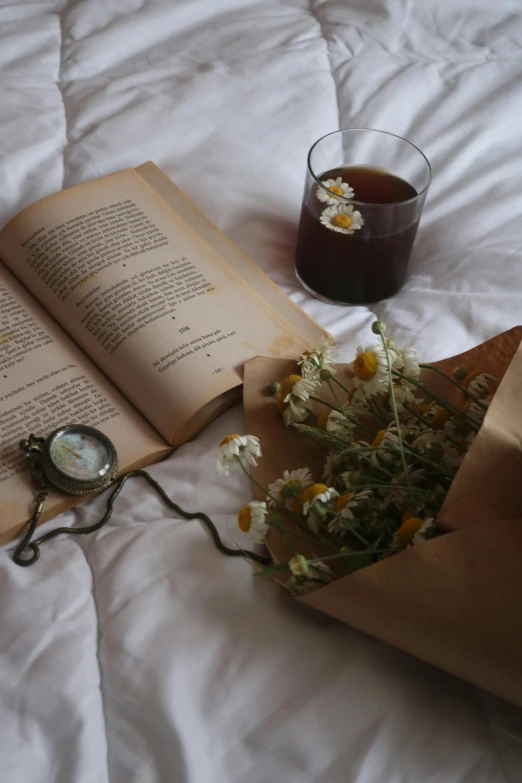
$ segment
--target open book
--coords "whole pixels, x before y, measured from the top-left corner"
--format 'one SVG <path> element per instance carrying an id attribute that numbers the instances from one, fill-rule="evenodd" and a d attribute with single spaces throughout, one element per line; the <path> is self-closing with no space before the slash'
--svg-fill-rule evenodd
<path id="1" fill-rule="evenodd" d="M 107 434 L 116 446 L 121 471 L 149 464 L 193 437 L 240 396 L 243 362 L 255 356 L 296 357 L 325 333 L 200 212 L 152 162 L 131 170 L 125 170 L 47 197 L 22 211 L 0 233 L 0 504 L 0 543 L 12 539 L 31 515 L 35 495 L 18 442 L 31 433 L 44 437 L 60 426 L 75 423 L 95 426 Z M 42 521 L 78 503 L 80 499 L 55 492 L 47 500 Z"/>

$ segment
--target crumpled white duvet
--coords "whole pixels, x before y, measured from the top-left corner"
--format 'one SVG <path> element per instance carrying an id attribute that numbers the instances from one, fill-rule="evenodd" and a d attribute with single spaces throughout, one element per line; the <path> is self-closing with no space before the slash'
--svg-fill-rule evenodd
<path id="1" fill-rule="evenodd" d="M 168 173 L 286 292 L 339 339 L 341 358 L 347 360 L 377 314 L 399 341 L 414 342 L 427 360 L 460 352 L 522 321 L 522 8 L 516 0 L 422 0 L 257 0 L 0 0 L 0 218 L 2 223 L 30 202 L 58 189 L 152 159 Z M 513 783 L 522 780 L 522 712 L 405 655 L 290 601 L 275 585 L 254 579 L 247 563 L 220 555 L 198 522 L 177 520 L 143 485 L 126 486 L 109 527 L 84 539 L 64 538 L 43 546 L 40 563 L 26 570 L 13 565 L 9 551 L 0 552 L 0 778 L 3 783 Z M 328 306 L 309 297 L 295 282 L 292 259 L 308 147 L 316 138 L 340 126 L 377 127 L 405 136 L 422 148 L 432 162 L 434 176 L 412 262 L 410 279 L 400 295 L 373 308 Z M 251 488 L 239 475 L 220 480 L 214 468 L 214 446 L 225 433 L 244 431 L 239 406 L 151 472 L 182 507 L 209 512 L 229 542 L 235 539 L 235 511 L 251 498 Z M 62 525 L 94 522 L 102 512 L 104 497 L 60 519 Z"/>

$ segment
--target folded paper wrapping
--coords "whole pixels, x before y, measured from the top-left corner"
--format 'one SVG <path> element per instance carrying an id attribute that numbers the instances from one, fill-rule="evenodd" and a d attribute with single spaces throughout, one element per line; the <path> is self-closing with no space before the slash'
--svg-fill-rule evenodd
<path id="1" fill-rule="evenodd" d="M 455 366 L 482 370 L 502 379 L 482 427 L 456 476 L 438 520 L 449 533 L 355 572 L 298 600 L 522 707 L 522 411 L 522 327 L 517 327 L 459 356 L 434 363 L 449 374 Z M 253 474 L 264 487 L 282 475 L 283 471 L 308 466 L 319 481 L 325 459 L 325 449 L 294 429 L 286 428 L 267 390 L 271 383 L 296 370 L 296 363 L 258 357 L 245 366 L 244 401 L 247 432 L 260 437 L 263 456 Z M 426 370 L 424 380 L 446 398 L 457 399 L 462 393 L 434 372 Z M 274 529 L 266 542 L 276 563 L 287 560 L 288 551 Z M 341 377 L 346 368 L 339 364 Z"/>

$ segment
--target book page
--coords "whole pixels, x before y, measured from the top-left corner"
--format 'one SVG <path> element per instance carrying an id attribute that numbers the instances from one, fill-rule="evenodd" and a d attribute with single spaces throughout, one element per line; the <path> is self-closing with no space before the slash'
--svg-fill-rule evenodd
<path id="1" fill-rule="evenodd" d="M 146 464 L 169 450 L 161 437 L 97 369 L 83 353 L 62 331 L 6 269 L 0 265 L 0 543 L 10 540 L 30 517 L 34 507 L 35 491 L 26 467 L 26 459 L 17 444 L 31 433 L 44 438 L 61 426 L 78 423 L 97 427 L 111 439 L 118 453 L 120 469 Z M 41 522 L 81 501 L 79 496 L 72 497 L 57 491 L 52 492 L 45 505 Z"/>
<path id="2" fill-rule="evenodd" d="M 295 357 L 311 344 L 232 269 L 134 170 L 127 170 L 49 197 L 21 212 L 0 235 L 0 254 L 14 272 L 87 353 L 167 440 L 172 441 L 176 433 L 194 414 L 218 396 L 241 384 L 243 362 L 255 355 Z"/>
<path id="3" fill-rule="evenodd" d="M 333 343 L 335 339 L 287 296 L 282 289 L 233 243 L 231 239 L 218 228 L 153 162 L 146 162 L 135 170 L 208 245 L 218 252 L 242 279 L 252 287 L 305 339 L 315 345 L 323 335 Z"/>

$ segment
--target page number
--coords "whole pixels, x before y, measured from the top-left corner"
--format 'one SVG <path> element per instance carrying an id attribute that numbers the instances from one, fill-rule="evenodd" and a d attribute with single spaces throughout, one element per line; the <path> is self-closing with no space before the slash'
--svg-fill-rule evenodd
<path id="1" fill-rule="evenodd" d="M 183 333 L 190 330 L 190 327 L 188 326 L 184 326 L 179 329 L 179 333 Z"/>

